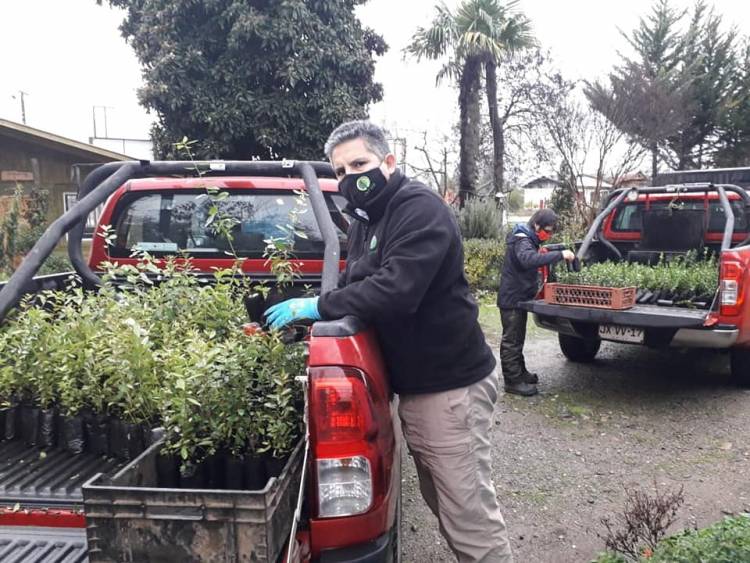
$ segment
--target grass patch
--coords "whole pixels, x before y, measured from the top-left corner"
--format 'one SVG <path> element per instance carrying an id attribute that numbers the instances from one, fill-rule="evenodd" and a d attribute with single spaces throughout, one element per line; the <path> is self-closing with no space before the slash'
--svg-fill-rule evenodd
<path id="1" fill-rule="evenodd" d="M 488 342 L 494 348 L 499 349 L 502 332 L 502 326 L 499 308 L 496 306 L 494 294 L 489 295 L 477 296 L 477 300 L 479 307 L 479 321 Z M 532 315 L 529 315 L 526 335 L 527 339 L 540 338 L 549 338 L 554 337 L 554 332 L 538 327 L 534 321 Z"/>

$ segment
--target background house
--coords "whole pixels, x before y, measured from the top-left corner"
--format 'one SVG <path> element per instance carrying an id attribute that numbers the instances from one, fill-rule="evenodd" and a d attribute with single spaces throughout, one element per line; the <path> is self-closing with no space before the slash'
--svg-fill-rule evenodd
<path id="1" fill-rule="evenodd" d="M 551 198 L 554 189 L 562 184 L 557 180 L 546 176 L 542 176 L 534 179 L 522 186 L 524 195 L 524 208 L 537 209 L 547 207 Z"/>
<path id="2" fill-rule="evenodd" d="M 48 220 L 52 220 L 60 215 L 75 202 L 79 178 L 78 179 L 72 165 L 79 164 L 89 165 L 79 167 L 81 182 L 96 165 L 113 161 L 134 160 L 129 156 L 77 141 L 11 121 L 0 119 L 0 217 L 5 211 L 17 184 L 27 191 L 33 185 L 49 191 L 49 207 Z M 96 217 L 94 213 L 89 218 L 91 222 L 95 222 Z"/>

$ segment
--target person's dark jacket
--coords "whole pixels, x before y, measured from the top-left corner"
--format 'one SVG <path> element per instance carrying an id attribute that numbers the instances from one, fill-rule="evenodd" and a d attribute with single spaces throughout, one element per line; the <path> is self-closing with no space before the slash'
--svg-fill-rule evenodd
<path id="1" fill-rule="evenodd" d="M 545 253 L 539 253 L 540 241 L 534 230 L 524 224 L 518 224 L 506 238 L 506 251 L 500 281 L 497 304 L 502 309 L 516 309 L 521 301 L 532 299 L 538 291 L 538 268 L 542 266 L 555 263 L 563 259 L 561 251 L 553 251 Z"/>
<path id="2" fill-rule="evenodd" d="M 359 218 L 352 221 L 349 233 L 346 270 L 341 276 L 338 288 L 320 297 L 318 307 L 322 318 L 328 320 L 353 315 L 373 325 L 378 335 L 393 390 L 398 393 L 413 394 L 443 391 L 469 385 L 489 375 L 496 365 L 478 322 L 478 308 L 471 295 L 464 271 L 464 258 L 460 233 L 454 214 L 434 191 L 396 171 L 381 193 L 375 194 L 365 207 L 369 220 Z"/>

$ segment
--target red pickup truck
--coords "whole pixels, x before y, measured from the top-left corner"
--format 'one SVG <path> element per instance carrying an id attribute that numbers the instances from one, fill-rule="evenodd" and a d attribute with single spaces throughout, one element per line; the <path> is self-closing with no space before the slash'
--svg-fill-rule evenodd
<path id="1" fill-rule="evenodd" d="M 129 263 L 134 248 L 158 257 L 187 252 L 199 274 L 230 266 L 234 258 L 227 255 L 226 241 L 214 236 L 205 226 L 210 201 L 202 196 L 209 187 L 228 193 L 220 208 L 238 221 L 233 233 L 233 251 L 244 260 L 242 270 L 256 280 L 271 276 L 264 257 L 265 239 L 278 235 L 278 224 L 288 222 L 298 191 L 306 190 L 310 204 L 305 212 L 295 214 L 294 230 L 305 234 L 295 238 L 293 249 L 301 276 L 298 284 L 319 286 L 322 293 L 335 287 L 342 261 L 340 254 L 348 224 L 340 210 L 342 200 L 329 165 L 321 163 L 285 162 L 147 162 L 109 163 L 93 171 L 81 187 L 78 204 L 52 224 L 9 281 L 0 286 L 0 322 L 25 294 L 63 286 L 65 275 L 32 277 L 60 239 L 68 232 L 70 258 L 87 289 L 98 286 L 100 265 L 105 260 Z M 388 562 L 400 560 L 400 445 L 394 430 L 394 398 L 374 332 L 354 317 L 314 324 L 307 335 L 308 359 L 307 371 L 309 448 L 302 515 L 296 535 L 298 548 L 292 561 L 344 562 Z M 9 442 L 0 443 L 0 532 L 0 561 L 46 561 L 51 552 L 78 562 L 87 556 L 81 485 L 94 475 L 114 471 L 111 460 L 87 457 L 83 464 L 60 452 L 42 456 Z M 109 247 L 102 237 L 94 237 L 88 261 L 81 253 L 81 240 L 87 215 L 106 200 L 99 224 L 112 226 L 114 237 Z M 180 560 L 207 561 L 200 553 L 174 555 Z M 27 471 L 17 460 L 34 458 Z M 189 177 L 196 168 L 202 171 L 200 178 Z M 98 533 L 89 523 L 89 539 Z M 93 561 L 107 560 L 91 554 Z"/>
<path id="2" fill-rule="evenodd" d="M 750 259 L 750 196 L 744 188 L 728 184 L 695 183 L 637 188 L 620 189 L 611 193 L 577 250 L 577 258 L 585 264 L 609 261 L 623 261 L 653 264 L 664 258 L 697 250 L 700 255 L 717 257 L 718 289 L 700 304 L 687 307 L 677 306 L 670 302 L 659 304 L 640 299 L 631 309 L 617 310 L 555 304 L 543 301 L 543 291 L 533 300 L 522 303 L 522 307 L 533 314 L 537 325 L 557 332 L 562 353 L 571 361 L 587 362 L 594 359 L 603 340 L 657 347 L 685 347 L 726 350 L 730 352 L 732 377 L 743 386 L 750 385 Z M 548 280 L 555 281 L 553 271 Z"/>

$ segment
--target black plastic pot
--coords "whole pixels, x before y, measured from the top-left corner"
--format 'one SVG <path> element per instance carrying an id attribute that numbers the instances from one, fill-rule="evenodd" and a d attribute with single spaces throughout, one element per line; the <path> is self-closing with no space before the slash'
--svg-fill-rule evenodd
<path id="1" fill-rule="evenodd" d="M 278 477 L 281 473 L 284 467 L 288 457 L 284 458 L 277 458 L 271 455 L 269 455 L 264 458 L 264 466 L 265 464 L 267 478 Z"/>
<path id="2" fill-rule="evenodd" d="M 179 487 L 180 483 L 179 461 L 177 457 L 173 455 L 158 455 L 156 458 L 156 463 L 157 481 L 158 487 L 165 488 L 175 488 Z"/>
<path id="3" fill-rule="evenodd" d="M 6 413 L 5 417 L 4 434 L 6 440 L 14 440 L 19 432 L 20 424 L 18 419 L 19 417 L 19 406 L 11 404 L 11 406 L 6 409 L 4 409 Z"/>
<path id="4" fill-rule="evenodd" d="M 57 409 L 53 408 L 48 408 L 46 409 L 41 409 L 39 416 L 39 423 L 37 444 L 41 447 L 46 449 L 53 448 L 57 445 L 57 420 L 58 416 Z"/>
<path id="5" fill-rule="evenodd" d="M 647 290 L 644 290 L 641 295 L 637 300 L 637 303 L 642 304 L 646 304 L 650 303 L 653 297 L 653 293 Z"/>
<path id="6" fill-rule="evenodd" d="M 265 298 L 259 293 L 252 293 L 254 294 L 244 295 L 244 301 L 245 307 L 251 322 L 256 322 L 262 324 L 263 320 L 263 314 L 266 308 Z"/>
<path id="7" fill-rule="evenodd" d="M 205 462 L 200 462 L 189 467 L 184 471 L 180 470 L 180 488 L 187 489 L 199 489 L 206 488 L 207 479 Z"/>
<path id="8" fill-rule="evenodd" d="M 84 421 L 82 416 L 78 415 L 76 416 L 65 416 L 61 418 L 62 425 L 62 437 L 63 435 L 62 446 L 69 452 L 75 454 L 79 454 L 83 452 L 85 448 L 85 442 Z"/>
<path id="9" fill-rule="evenodd" d="M 231 455 L 226 458 L 225 468 L 225 476 L 224 481 L 226 489 L 233 490 L 241 490 L 243 487 L 244 459 Z"/>
<path id="10" fill-rule="evenodd" d="M 153 444 L 159 441 L 165 434 L 165 429 L 162 427 L 151 427 L 153 426 L 148 424 L 146 425 L 142 425 L 143 442 L 144 448 L 147 448 Z"/>
<path id="11" fill-rule="evenodd" d="M 36 445 L 39 431 L 39 417 L 40 411 L 39 407 L 28 405 L 22 405 L 20 408 L 21 430 L 21 436 L 25 444 L 32 446 Z"/>
<path id="12" fill-rule="evenodd" d="M 110 451 L 109 444 L 109 419 L 106 415 L 89 413 L 84 418 L 84 422 L 86 441 L 86 447 L 87 451 L 96 455 L 108 456 Z"/>
<path id="13" fill-rule="evenodd" d="M 205 461 L 207 477 L 207 487 L 210 489 L 223 489 L 225 486 L 225 471 L 227 452 L 217 452 L 217 453 L 208 457 Z"/>
<path id="14" fill-rule="evenodd" d="M 129 461 L 134 458 L 144 450 L 143 435 L 143 431 L 140 425 L 125 422 L 119 419 L 111 419 L 110 424 L 110 454 L 120 459 Z"/>
<path id="15" fill-rule="evenodd" d="M 244 460 L 243 467 L 243 488 L 249 490 L 262 490 L 265 486 L 268 480 L 268 476 L 264 458 L 254 455 L 247 455 Z"/>

